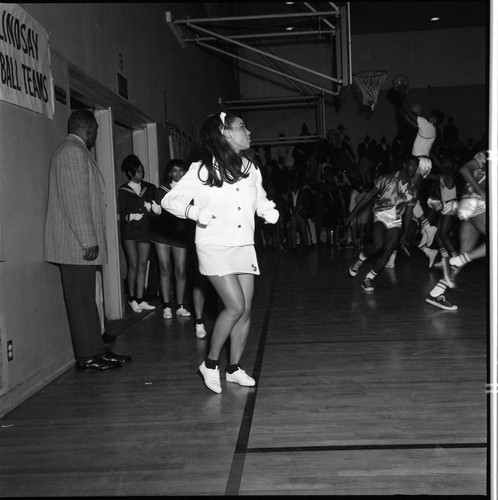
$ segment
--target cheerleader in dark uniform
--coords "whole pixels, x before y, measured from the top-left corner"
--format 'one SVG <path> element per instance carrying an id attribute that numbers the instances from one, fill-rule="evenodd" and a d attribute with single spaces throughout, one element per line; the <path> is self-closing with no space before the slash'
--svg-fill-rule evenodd
<path id="1" fill-rule="evenodd" d="M 176 285 L 176 316 L 190 317 L 191 313 L 187 309 L 184 303 L 186 286 L 187 266 L 187 258 L 189 249 L 194 243 L 195 225 L 194 221 L 178 218 L 165 210 L 161 210 L 160 203 L 164 197 L 180 180 L 186 174 L 186 163 L 179 159 L 173 159 L 167 165 L 164 172 L 163 184 L 156 189 L 154 199 L 154 213 L 157 206 L 162 213 L 153 216 L 151 240 L 155 246 L 159 262 L 160 276 L 160 285 L 163 302 L 163 318 L 168 319 L 173 317 L 170 299 L 170 290 L 172 266 L 172 259 L 174 262 L 174 269 Z"/>
<path id="2" fill-rule="evenodd" d="M 122 185 L 118 190 L 121 237 L 126 256 L 128 268 L 127 272 L 128 302 L 134 312 L 139 313 L 145 310 L 151 310 L 156 308 L 143 300 L 146 271 L 150 248 L 150 221 L 149 214 L 152 209 L 152 204 L 155 188 L 153 184 L 143 181 L 144 173 L 144 168 L 137 156 L 132 154 L 124 159 L 121 167 L 129 179 L 128 183 Z"/>

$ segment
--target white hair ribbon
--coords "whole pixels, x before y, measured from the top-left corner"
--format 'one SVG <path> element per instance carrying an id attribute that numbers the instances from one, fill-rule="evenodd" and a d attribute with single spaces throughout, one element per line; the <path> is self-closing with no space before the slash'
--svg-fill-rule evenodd
<path id="1" fill-rule="evenodd" d="M 219 115 L 223 125 L 222 134 L 225 128 L 225 123 L 226 113 L 224 112 L 220 112 L 220 115 Z"/>

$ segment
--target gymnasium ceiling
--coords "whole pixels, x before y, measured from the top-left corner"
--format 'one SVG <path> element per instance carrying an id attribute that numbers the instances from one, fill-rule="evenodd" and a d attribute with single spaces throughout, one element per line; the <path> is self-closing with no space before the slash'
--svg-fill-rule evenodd
<path id="1" fill-rule="evenodd" d="M 422 0 L 404 1 L 400 0 L 384 1 L 358 1 L 354 0 L 350 2 L 351 22 L 351 31 L 353 35 L 358 34 L 424 30 L 431 29 L 443 29 L 476 26 L 486 26 L 489 15 L 489 0 L 446 0 L 442 1 L 428 0 Z M 234 2 L 229 4 L 233 14 L 238 16 L 275 14 L 285 12 L 292 13 L 306 10 L 299 1 L 289 6 L 286 2 Z M 318 9 L 329 10 L 330 2 L 311 2 Z M 431 17 L 440 17 L 438 22 L 431 21 Z M 345 2 L 334 2 L 339 5 Z"/>

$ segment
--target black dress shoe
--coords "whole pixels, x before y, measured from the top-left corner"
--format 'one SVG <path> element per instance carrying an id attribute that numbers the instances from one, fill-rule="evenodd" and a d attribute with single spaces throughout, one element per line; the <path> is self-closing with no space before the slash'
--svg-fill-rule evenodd
<path id="1" fill-rule="evenodd" d="M 111 335 L 104 332 L 101 336 L 104 343 L 107 344 L 109 344 L 114 343 L 117 337 L 115 335 Z"/>
<path id="2" fill-rule="evenodd" d="M 108 349 L 105 353 L 100 356 L 100 359 L 111 362 L 116 363 L 123 364 L 131 361 L 132 360 L 131 356 L 127 355 L 119 355 L 109 350 Z"/>
<path id="3" fill-rule="evenodd" d="M 80 370 L 98 370 L 102 371 L 121 367 L 121 363 L 115 362 L 108 360 L 103 359 L 102 356 L 97 356 L 84 361 L 76 361 L 76 368 Z"/>

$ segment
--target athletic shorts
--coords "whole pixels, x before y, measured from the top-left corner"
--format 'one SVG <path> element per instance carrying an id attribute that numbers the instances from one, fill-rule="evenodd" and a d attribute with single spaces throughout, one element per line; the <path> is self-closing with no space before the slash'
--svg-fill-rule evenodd
<path id="1" fill-rule="evenodd" d="M 432 209 L 441 212 L 442 215 L 456 215 L 458 206 L 457 200 L 451 200 L 444 202 L 438 199 L 428 198 L 427 202 L 427 206 Z"/>
<path id="2" fill-rule="evenodd" d="M 430 172 L 432 167 L 432 163 L 429 157 L 423 156 L 418 156 L 419 164 L 417 168 L 416 173 L 420 174 L 424 179 L 428 176 Z"/>
<path id="3" fill-rule="evenodd" d="M 374 214 L 374 217 L 373 221 L 374 223 L 378 221 L 384 224 L 387 229 L 394 228 L 401 228 L 402 224 L 402 220 L 399 218 L 397 218 L 387 211 L 381 211 Z"/>
<path id="4" fill-rule="evenodd" d="M 427 204 L 428 208 L 429 208 L 436 211 L 442 211 L 443 205 L 443 204 L 441 201 L 441 200 L 433 198 L 428 198 L 427 200 Z"/>
<path id="5" fill-rule="evenodd" d="M 462 198 L 458 204 L 458 208 L 457 215 L 460 220 L 467 220 L 477 216 L 486 212 L 486 202 L 480 198 L 472 197 Z"/>

